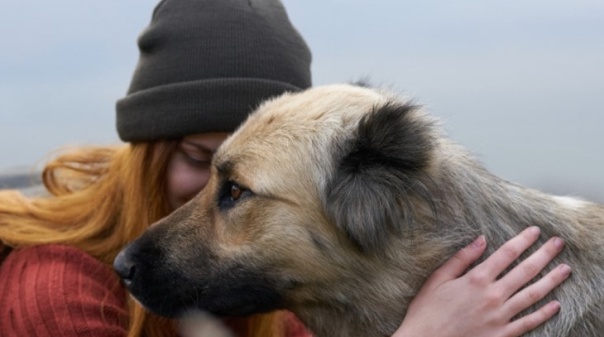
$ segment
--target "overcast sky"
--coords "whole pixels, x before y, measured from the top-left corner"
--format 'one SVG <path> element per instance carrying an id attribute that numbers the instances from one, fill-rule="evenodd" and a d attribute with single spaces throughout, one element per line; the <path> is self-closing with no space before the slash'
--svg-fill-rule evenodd
<path id="1" fill-rule="evenodd" d="M 374 85 L 384 85 L 415 98 L 442 119 L 450 136 L 474 152 L 490 170 L 509 180 L 558 194 L 577 195 L 604 202 L 604 31 L 604 1 L 592 0 L 420 1 L 386 0 L 284 0 L 291 18 L 313 50 L 314 85 L 368 78 Z M 149 21 L 155 1 L 147 0 L 26 0 L 3 0 L 0 15 L 0 170 L 39 164 L 47 153 L 62 146 L 85 144 L 110 144 L 118 142 L 114 128 L 114 102 L 124 95 L 137 59 L 136 38 Z"/>

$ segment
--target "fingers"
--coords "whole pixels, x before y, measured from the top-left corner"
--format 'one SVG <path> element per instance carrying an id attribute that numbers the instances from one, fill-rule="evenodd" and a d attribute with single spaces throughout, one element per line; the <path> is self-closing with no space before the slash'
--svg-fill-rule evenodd
<path id="1" fill-rule="evenodd" d="M 503 334 L 504 337 L 517 337 L 522 335 L 534 329 L 545 322 L 556 314 L 560 309 L 560 303 L 556 301 L 552 301 L 542 307 L 538 310 L 530 314 L 516 320 L 510 323 L 505 327 L 505 331 Z"/>
<path id="2" fill-rule="evenodd" d="M 192 312 L 185 313 L 183 317 L 178 320 L 178 335 L 184 337 L 201 337 L 205 336 L 220 337 L 232 337 L 234 336 L 221 320 L 208 313 L 201 311 L 190 311 Z"/>
<path id="3" fill-rule="evenodd" d="M 571 268 L 566 263 L 558 266 L 538 281 L 531 285 L 520 291 L 507 301 L 505 305 L 505 309 L 510 317 L 512 317 L 531 306 L 543 298 L 550 292 L 570 276 L 571 272 Z"/>
<path id="4" fill-rule="evenodd" d="M 486 248 L 486 239 L 482 234 L 470 244 L 459 251 L 451 258 L 448 260 L 432 274 L 429 281 L 438 283 L 450 280 L 458 277 L 464 273 L 469 267 L 473 263 L 483 254 Z"/>
<path id="5" fill-rule="evenodd" d="M 490 257 L 474 268 L 475 272 L 485 277 L 489 280 L 494 280 L 522 254 L 527 249 L 538 239 L 540 233 L 540 229 L 534 226 L 526 229 L 515 237 L 508 241 L 490 256 Z"/>
<path id="6" fill-rule="evenodd" d="M 534 253 L 519 264 L 508 273 L 499 281 L 503 294 L 506 298 L 510 296 L 540 273 L 553 259 L 556 256 L 560 253 L 564 246 L 564 243 L 562 239 L 555 237 L 552 238 Z"/>

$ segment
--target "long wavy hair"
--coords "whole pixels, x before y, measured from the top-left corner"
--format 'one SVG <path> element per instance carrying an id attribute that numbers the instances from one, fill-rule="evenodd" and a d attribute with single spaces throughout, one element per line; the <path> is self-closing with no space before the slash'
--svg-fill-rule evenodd
<path id="1" fill-rule="evenodd" d="M 109 266 L 122 247 L 145 231 L 150 224 L 169 214 L 170 210 L 166 196 L 166 170 L 171 155 L 178 145 L 178 141 L 159 141 L 107 147 L 83 147 L 65 152 L 49 162 L 43 170 L 42 179 L 49 195 L 34 197 L 27 197 L 16 191 L 0 191 L 0 256 L 12 249 L 35 245 L 55 243 L 76 246 Z M 129 337 L 161 337 L 176 336 L 176 327 L 173 321 L 150 314 L 128 296 L 129 310 Z M 257 315 L 237 320 L 238 332 L 240 336 L 250 337 L 283 336 L 283 313 Z"/>

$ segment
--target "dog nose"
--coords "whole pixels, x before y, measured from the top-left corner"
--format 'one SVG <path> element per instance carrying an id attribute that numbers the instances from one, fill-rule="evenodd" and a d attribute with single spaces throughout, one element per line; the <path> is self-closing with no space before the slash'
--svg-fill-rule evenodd
<path id="1" fill-rule="evenodd" d="M 114 269 L 123 281 L 128 288 L 133 280 L 136 273 L 136 265 L 129 257 L 126 250 L 122 250 L 117 256 L 114 261 L 113 265 Z"/>

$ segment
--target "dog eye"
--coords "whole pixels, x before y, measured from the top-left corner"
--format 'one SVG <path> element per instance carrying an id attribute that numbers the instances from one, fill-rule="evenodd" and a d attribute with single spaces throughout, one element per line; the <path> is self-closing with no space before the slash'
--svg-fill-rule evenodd
<path id="1" fill-rule="evenodd" d="M 232 183 L 230 190 L 230 196 L 232 200 L 233 201 L 234 201 L 238 200 L 241 196 L 243 191 L 242 191 L 241 187 L 234 183 Z"/>
<path id="2" fill-rule="evenodd" d="M 228 181 L 222 186 L 220 194 L 218 200 L 218 204 L 221 208 L 226 209 L 232 207 L 240 200 L 252 194 L 252 192 L 248 189 L 247 189 L 232 181 Z"/>

